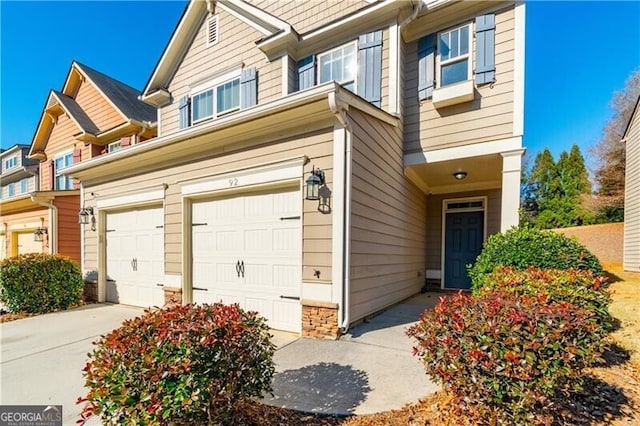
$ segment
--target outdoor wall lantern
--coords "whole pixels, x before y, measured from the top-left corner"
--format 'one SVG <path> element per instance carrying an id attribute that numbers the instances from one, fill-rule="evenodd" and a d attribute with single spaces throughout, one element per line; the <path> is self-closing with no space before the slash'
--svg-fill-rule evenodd
<path id="1" fill-rule="evenodd" d="M 37 242 L 43 242 L 45 237 L 43 236 L 48 235 L 48 231 L 47 227 L 38 227 L 34 232 L 34 241 Z"/>
<path id="2" fill-rule="evenodd" d="M 306 181 L 307 190 L 306 195 L 306 200 L 315 201 L 319 200 L 320 196 L 319 192 L 320 186 L 325 184 L 325 173 L 321 169 L 317 169 L 313 168 L 310 176 Z"/>
<path id="3" fill-rule="evenodd" d="M 453 174 L 453 175 L 456 180 L 464 180 L 467 176 L 467 172 L 462 170 L 459 170 L 454 173 Z"/>
<path id="4" fill-rule="evenodd" d="M 82 225 L 85 225 L 91 223 L 91 230 L 95 232 L 95 222 L 96 222 L 93 209 L 92 207 L 84 208 L 84 207 L 80 209 L 78 217 L 78 223 Z"/>

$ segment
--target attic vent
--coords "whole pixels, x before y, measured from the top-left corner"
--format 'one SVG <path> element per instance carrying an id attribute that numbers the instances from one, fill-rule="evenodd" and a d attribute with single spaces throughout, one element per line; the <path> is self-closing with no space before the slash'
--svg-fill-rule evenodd
<path id="1" fill-rule="evenodd" d="M 218 42 L 219 38 L 218 15 L 215 15 L 208 19 L 207 24 L 207 47 L 215 44 Z"/>

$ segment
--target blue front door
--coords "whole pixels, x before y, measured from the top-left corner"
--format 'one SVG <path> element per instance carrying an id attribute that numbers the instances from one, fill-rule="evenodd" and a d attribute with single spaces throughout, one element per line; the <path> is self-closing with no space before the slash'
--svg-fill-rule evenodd
<path id="1" fill-rule="evenodd" d="M 471 212 L 446 213 L 445 230 L 444 288 L 449 289 L 470 289 L 470 279 L 467 273 L 466 265 L 474 263 L 482 248 L 483 239 L 484 217 L 484 211 Z"/>

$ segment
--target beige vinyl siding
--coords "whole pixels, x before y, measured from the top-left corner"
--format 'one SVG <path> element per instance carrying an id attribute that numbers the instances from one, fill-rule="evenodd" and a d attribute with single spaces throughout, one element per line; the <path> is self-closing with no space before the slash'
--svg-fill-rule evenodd
<path id="1" fill-rule="evenodd" d="M 210 15 L 205 18 L 194 38 L 168 87 L 174 101 L 161 109 L 161 127 L 159 131 L 159 136 L 170 134 L 179 130 L 179 100 L 190 93 L 190 87 L 206 82 L 228 72 L 235 71 L 229 67 L 237 66 L 238 73 L 242 64 L 246 68 L 256 67 L 258 74 L 258 103 L 261 104 L 281 97 L 282 92 L 281 67 L 281 61 L 268 62 L 262 52 L 256 47 L 255 42 L 264 35 L 244 22 L 226 12 L 218 7 L 215 12 L 218 16 L 219 40 L 217 44 L 207 47 L 206 39 L 207 33 L 206 22 Z"/>
<path id="2" fill-rule="evenodd" d="M 426 245 L 427 265 L 427 269 L 432 270 L 441 270 L 442 241 L 442 214 L 443 200 L 485 196 L 487 197 L 487 204 L 485 212 L 487 225 L 487 236 L 500 232 L 501 204 L 501 190 L 495 189 L 496 190 L 478 191 L 448 194 L 431 195 L 427 196 L 427 241 Z"/>
<path id="3" fill-rule="evenodd" d="M 492 85 L 483 85 L 476 88 L 477 92 L 474 101 L 435 110 L 430 99 L 418 101 L 417 40 L 407 45 L 406 82 L 404 93 L 406 111 L 404 119 L 405 128 L 405 152 L 426 151 L 483 142 L 511 137 L 513 133 L 513 96 L 514 84 L 513 80 L 514 58 L 514 8 L 496 12 L 496 35 L 495 40 L 496 82 Z M 465 21 L 450 22 L 448 25 L 474 22 L 472 17 Z M 475 38 L 474 36 L 472 55 L 474 69 L 475 65 Z M 432 32 L 443 30 L 448 27 L 434 28 Z"/>
<path id="4" fill-rule="evenodd" d="M 307 32 L 336 19 L 358 10 L 370 4 L 363 0 L 300 1 L 282 0 L 250 0 L 249 3 L 265 11 L 290 24 L 300 34 Z"/>
<path id="5" fill-rule="evenodd" d="M 349 110 L 353 133 L 352 140 L 351 261 L 351 294 L 350 305 L 352 322 L 417 293 L 424 281 L 426 226 L 425 222 L 426 202 L 424 194 L 403 175 L 402 148 L 400 130 L 355 110 Z"/>
<path id="6" fill-rule="evenodd" d="M 626 166 L 624 234 L 623 265 L 625 270 L 640 272 L 640 108 L 637 108 L 631 122 L 626 139 Z"/>
<path id="7" fill-rule="evenodd" d="M 313 166 L 325 170 L 329 188 L 333 183 L 332 162 L 333 129 L 329 128 L 299 136 L 248 147 L 240 145 L 212 148 L 210 157 L 173 166 L 168 166 L 159 170 L 139 175 L 120 178 L 116 181 L 97 185 L 85 184 L 86 206 L 95 206 L 96 201 L 90 193 L 96 193 L 103 197 L 121 195 L 131 191 L 138 191 L 142 188 L 159 188 L 163 183 L 167 185 L 164 204 L 165 224 L 165 273 L 181 275 L 182 269 L 182 207 L 181 182 L 290 158 L 307 155 L 311 160 L 304 169 L 307 176 Z M 312 279 L 317 282 L 313 275 L 313 269 L 321 269 L 321 277 L 331 277 L 331 244 L 326 242 L 331 240 L 331 215 L 324 215 L 317 211 L 317 202 L 305 201 L 303 213 L 303 279 Z M 85 270 L 97 269 L 97 232 L 85 231 Z"/>
<path id="8" fill-rule="evenodd" d="M 124 121 L 122 116 L 104 97 L 90 82 L 85 82 L 81 84 L 75 97 L 76 102 L 81 106 L 84 111 L 96 126 L 102 131 L 108 130 L 120 124 Z"/>

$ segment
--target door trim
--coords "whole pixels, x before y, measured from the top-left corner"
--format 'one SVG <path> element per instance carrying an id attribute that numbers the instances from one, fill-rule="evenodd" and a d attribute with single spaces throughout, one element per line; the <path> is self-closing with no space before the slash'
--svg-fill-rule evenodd
<path id="1" fill-rule="evenodd" d="M 442 214 L 441 233 L 441 289 L 446 290 L 445 283 L 445 255 L 446 221 L 447 213 L 477 212 L 482 210 L 483 214 L 483 243 L 486 242 L 487 235 L 488 197 L 486 196 L 476 196 L 474 197 L 463 197 L 459 198 L 443 199 L 441 210 Z M 463 202 L 478 202 L 478 201 L 482 202 L 482 206 L 476 207 L 456 208 L 452 209 L 448 208 L 448 203 Z"/>

